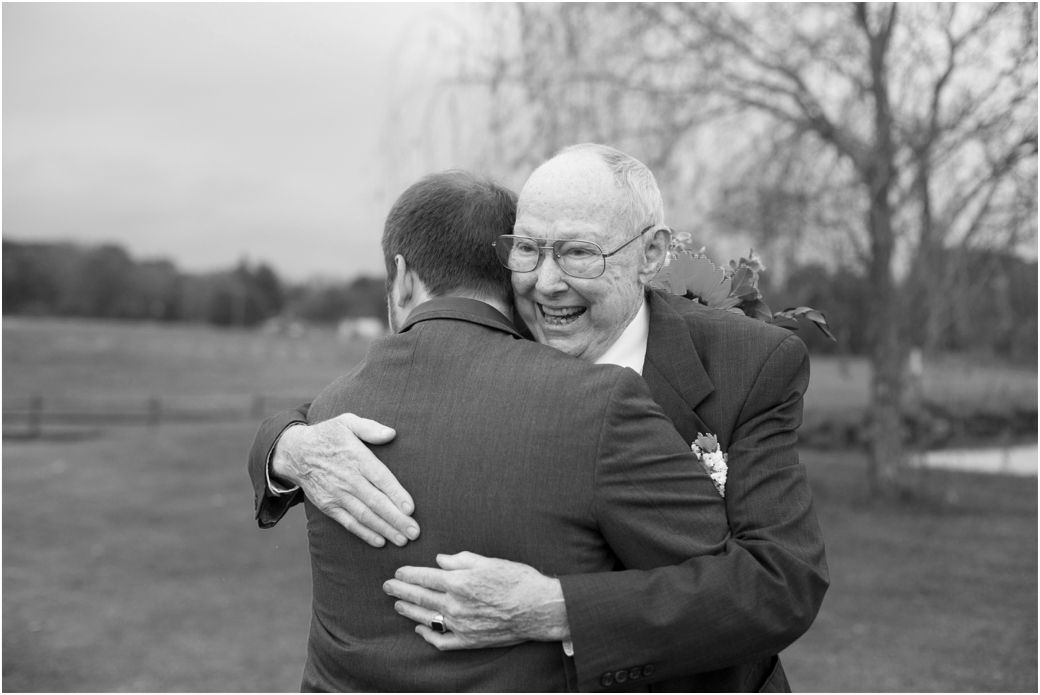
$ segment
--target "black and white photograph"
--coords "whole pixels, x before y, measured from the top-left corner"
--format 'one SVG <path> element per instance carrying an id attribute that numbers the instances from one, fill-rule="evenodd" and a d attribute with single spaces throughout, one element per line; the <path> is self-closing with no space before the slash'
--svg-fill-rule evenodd
<path id="1" fill-rule="evenodd" d="M 1038 7 L 1036 3 L 678 3 L 4 2 L 2 8 L 3 214 L 3 691 L 16 692 L 1038 692 Z"/>

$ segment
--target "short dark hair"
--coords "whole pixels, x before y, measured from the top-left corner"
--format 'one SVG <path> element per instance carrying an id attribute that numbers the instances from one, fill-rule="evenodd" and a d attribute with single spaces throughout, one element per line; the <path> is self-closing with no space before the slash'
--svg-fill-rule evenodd
<path id="1" fill-rule="evenodd" d="M 506 300 L 511 296 L 510 271 L 499 263 L 492 243 L 500 235 L 513 233 L 516 215 L 517 194 L 480 174 L 457 170 L 452 170 L 428 175 L 408 188 L 394 203 L 385 222 L 382 244 L 387 271 L 388 294 L 396 274 L 395 256 L 401 253 L 431 294 L 439 296 L 462 290 Z"/>

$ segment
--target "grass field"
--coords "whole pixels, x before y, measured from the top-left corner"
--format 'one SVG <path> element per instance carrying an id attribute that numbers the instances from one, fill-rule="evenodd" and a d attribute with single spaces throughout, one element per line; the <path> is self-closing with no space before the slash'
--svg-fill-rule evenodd
<path id="1" fill-rule="evenodd" d="M 301 338 L 266 334 L 256 331 L 178 324 L 150 324 L 102 321 L 3 318 L 4 401 L 40 395 L 49 400 L 78 403 L 87 400 L 112 403 L 141 403 L 156 395 L 176 402 L 211 401 L 260 394 L 305 397 L 315 393 L 335 377 L 357 363 L 364 355 L 366 345 L 339 341 L 332 330 L 316 331 Z"/>
<path id="2" fill-rule="evenodd" d="M 309 568 L 302 517 L 297 509 L 273 531 L 256 529 L 244 459 L 254 428 L 253 423 L 113 429 L 85 441 L 3 441 L 3 689 L 11 691 L 297 691 L 309 616 Z M 1037 479 L 931 472 L 928 481 L 945 504 L 913 507 L 867 504 L 863 492 L 865 462 L 855 453 L 802 452 L 811 474 L 832 573 L 832 588 L 814 628 L 783 655 L 795 690 L 872 690 L 1035 691 L 1037 687 Z M 126 400 L 161 393 L 192 401 L 262 392 L 306 396 L 355 362 L 364 351 L 325 334 L 303 340 L 203 328 L 3 319 L 4 399 L 36 394 L 57 398 Z M 1036 399 L 1036 373 L 948 361 L 933 381 L 957 398 Z M 867 376 L 861 362 L 814 361 L 807 411 L 862 407 Z"/>
<path id="3" fill-rule="evenodd" d="M 341 342 L 331 330 L 313 332 L 301 338 L 203 326 L 17 318 L 3 318 L 4 401 L 39 395 L 50 401 L 94 401 L 143 403 L 153 395 L 179 402 L 242 403 L 249 395 L 258 393 L 287 398 L 307 398 L 354 364 L 364 355 L 364 345 Z M 971 401 L 983 408 L 1022 404 L 1035 408 L 1037 400 L 1037 370 L 1004 366 L 963 358 L 950 357 L 925 364 L 924 389 L 929 398 L 948 403 Z M 870 367 L 862 358 L 846 359 L 816 356 L 812 360 L 812 377 L 806 397 L 806 420 L 841 413 L 861 413 L 868 403 Z"/>
<path id="4" fill-rule="evenodd" d="M 3 606 L 3 688 L 10 691 L 287 691 L 299 688 L 309 611 L 309 565 L 299 509 L 271 532 L 255 528 L 243 459 L 254 430 L 246 425 L 125 429 L 103 439 L 76 443 L 4 443 Z M 947 473 L 937 483 L 958 497 L 957 505 L 925 509 L 868 506 L 862 499 L 862 462 L 857 456 L 807 453 L 834 583 L 814 628 L 783 655 L 796 690 L 846 690 L 1035 691 L 1037 686 L 1037 480 Z"/>

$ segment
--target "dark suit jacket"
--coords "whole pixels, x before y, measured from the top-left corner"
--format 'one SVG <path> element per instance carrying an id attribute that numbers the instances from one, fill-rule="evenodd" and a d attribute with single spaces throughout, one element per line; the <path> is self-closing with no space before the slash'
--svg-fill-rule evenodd
<path id="1" fill-rule="evenodd" d="M 802 396 L 808 382 L 808 359 L 802 342 L 785 330 L 655 291 L 650 294 L 650 332 L 643 378 L 685 442 L 692 442 L 699 432 L 714 433 L 729 456 L 726 505 L 732 537 L 725 554 L 714 558 L 691 558 L 677 567 L 561 577 L 574 645 L 579 687 L 584 691 L 629 689 L 628 673 L 639 664 L 655 664 L 655 674 L 638 682 L 640 687 L 651 681 L 655 690 L 749 691 L 790 689 L 776 655 L 807 631 L 818 611 L 829 581 L 821 536 L 804 467 L 798 462 L 795 431 L 801 422 Z M 259 525 L 272 526 L 299 497 L 271 497 L 266 493 L 265 472 L 268 455 L 284 427 L 307 419 L 307 407 L 274 415 L 260 427 L 250 459 Z"/>
<path id="2" fill-rule="evenodd" d="M 607 573 L 617 564 L 644 570 L 723 550 L 729 534 L 724 504 L 707 475 L 635 373 L 618 367 L 590 365 L 519 337 L 508 320 L 486 304 L 466 299 L 441 297 L 416 308 L 401 333 L 374 342 L 363 364 L 325 389 L 310 407 L 309 420 L 315 423 L 349 411 L 396 428 L 399 436 L 375 452 L 414 497 L 423 536 L 404 547 L 371 548 L 306 501 L 313 584 L 313 612 L 303 684 L 305 690 L 563 691 L 576 685 L 573 663 L 558 643 L 529 642 L 508 648 L 440 653 L 414 633 L 414 622 L 397 614 L 381 586 L 402 565 L 434 565 L 435 554 L 467 551 L 526 563 L 549 575 Z M 648 663 L 630 665 L 638 681 Z"/>
<path id="3" fill-rule="evenodd" d="M 803 343 L 789 332 L 733 313 L 711 309 L 656 290 L 651 294 L 649 339 L 643 378 L 685 441 L 692 441 L 699 432 L 714 433 L 730 458 L 725 500 L 732 537 L 723 556 L 691 558 L 678 567 L 653 572 L 633 571 L 561 577 L 581 689 L 618 689 L 617 676 L 629 664 L 656 662 L 661 690 L 742 691 L 790 689 L 776 655 L 803 634 L 815 619 L 829 582 L 822 537 L 813 507 L 809 483 L 796 451 L 796 430 L 802 419 L 802 397 L 810 379 L 808 357 Z"/>

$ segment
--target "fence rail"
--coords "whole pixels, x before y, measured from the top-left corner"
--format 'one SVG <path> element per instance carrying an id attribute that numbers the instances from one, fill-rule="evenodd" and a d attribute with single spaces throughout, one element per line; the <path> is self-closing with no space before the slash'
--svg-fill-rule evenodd
<path id="1" fill-rule="evenodd" d="M 191 401 L 187 398 L 167 399 L 152 397 L 119 403 L 80 401 L 73 403 L 66 399 L 49 399 L 42 396 L 4 400 L 2 412 L 4 437 L 37 438 L 45 437 L 45 429 L 121 426 L 146 426 L 157 427 L 163 424 L 178 423 L 229 422 L 257 421 L 276 412 L 309 401 L 307 397 L 290 397 L 279 395 L 253 394 L 248 396 L 225 396 L 220 398 L 221 404 L 198 407 L 185 407 L 183 403 Z"/>

